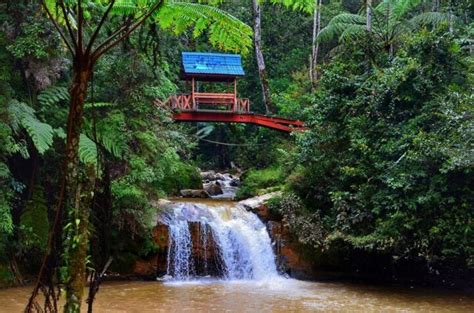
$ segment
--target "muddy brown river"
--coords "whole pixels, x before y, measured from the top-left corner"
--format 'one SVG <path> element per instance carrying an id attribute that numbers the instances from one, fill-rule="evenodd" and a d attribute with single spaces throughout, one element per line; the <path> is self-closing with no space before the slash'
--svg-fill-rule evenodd
<path id="1" fill-rule="evenodd" d="M 329 283 L 307 282 L 281 278 L 263 282 L 247 281 L 205 281 L 168 283 L 158 282 L 111 282 L 103 284 L 96 300 L 94 312 L 234 312 L 378 312 L 474 312 L 474 298 L 472 294 L 404 287 L 400 288 L 360 285 L 341 283 Z M 24 287 L 0 290 L 0 312 L 22 312 L 31 288 Z"/>

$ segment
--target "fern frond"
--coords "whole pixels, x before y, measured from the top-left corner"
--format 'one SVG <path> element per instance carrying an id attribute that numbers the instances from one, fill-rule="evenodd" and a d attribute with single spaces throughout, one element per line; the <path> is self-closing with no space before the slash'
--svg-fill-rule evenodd
<path id="1" fill-rule="evenodd" d="M 53 129 L 49 124 L 39 121 L 35 115 L 35 110 L 24 103 L 14 100 L 12 100 L 9 104 L 8 110 L 11 121 L 11 126 L 14 132 L 18 133 L 21 128 L 25 129 L 39 153 L 42 154 L 51 147 L 53 140 Z"/>
<path id="2" fill-rule="evenodd" d="M 107 117 L 96 122 L 95 129 L 95 137 L 93 131 L 94 127 L 89 123 L 85 123 L 86 134 L 91 138 L 95 138 L 96 143 L 116 158 L 123 158 L 128 150 L 128 139 L 126 129 L 125 117 L 122 113 L 112 112 Z"/>
<path id="3" fill-rule="evenodd" d="M 271 0 L 269 1 L 273 4 L 280 4 L 292 10 L 305 12 L 309 14 L 312 14 L 314 10 L 315 1 L 313 0 Z"/>
<path id="4" fill-rule="evenodd" d="M 194 37 L 198 37 L 204 33 L 208 34 L 210 43 L 217 48 L 224 50 L 245 53 L 249 51 L 252 44 L 252 37 L 253 33 L 250 27 L 228 13 L 218 8 L 212 6 L 201 4 L 187 2 L 171 1 L 167 1 L 163 7 L 157 12 L 155 17 L 157 21 L 163 29 L 170 29 L 176 34 L 181 34 L 187 30 L 192 28 Z"/>
<path id="5" fill-rule="evenodd" d="M 115 157 L 120 158 L 122 158 L 124 154 L 127 149 L 127 145 L 126 142 L 122 136 L 117 136 L 112 133 L 108 132 L 98 132 L 97 137 L 97 139 L 102 146 L 110 153 Z"/>
<path id="6" fill-rule="evenodd" d="M 320 42 L 326 42 L 341 36 L 345 30 L 353 26 L 359 28 L 358 26 L 364 26 L 366 21 L 365 17 L 355 14 L 343 13 L 338 15 L 331 19 L 327 26 L 322 29 L 318 35 L 317 40 Z"/>
<path id="7" fill-rule="evenodd" d="M 445 24 L 449 23 L 449 18 L 450 18 L 448 13 L 440 12 L 426 12 L 418 15 L 412 18 L 411 21 L 416 24 L 426 26 L 424 25 L 438 26 L 442 24 Z M 453 16 L 451 17 L 455 20 L 459 19 L 458 18 Z"/>
<path id="8" fill-rule="evenodd" d="M 149 2 L 147 1 L 125 0 L 117 0 L 114 5 L 111 11 L 110 12 L 111 16 L 112 14 L 121 15 L 137 15 L 141 12 L 147 8 L 148 7 L 143 7 L 143 4 L 148 4 L 142 2 Z"/>
<path id="9" fill-rule="evenodd" d="M 92 103 L 85 103 L 84 105 L 84 109 L 93 109 L 108 108 L 115 107 L 116 105 L 116 103 L 112 102 L 96 102 Z"/>
<path id="10" fill-rule="evenodd" d="M 80 134 L 79 149 L 79 160 L 85 164 L 92 164 L 97 165 L 97 147 L 95 143 L 88 137 L 84 134 Z"/>
<path id="11" fill-rule="evenodd" d="M 366 17 L 357 14 L 345 13 L 341 13 L 330 20 L 329 24 L 354 24 L 365 25 L 366 21 Z"/>
<path id="12" fill-rule="evenodd" d="M 339 39 L 340 42 L 347 42 L 352 41 L 363 38 L 367 34 L 365 26 L 361 25 L 347 25 L 347 26 L 340 36 Z"/>
<path id="13" fill-rule="evenodd" d="M 41 105 L 46 107 L 55 105 L 56 104 L 62 101 L 69 101 L 70 97 L 68 89 L 65 87 L 56 86 L 54 87 L 50 87 L 45 90 L 42 91 L 38 96 L 38 100 Z"/>

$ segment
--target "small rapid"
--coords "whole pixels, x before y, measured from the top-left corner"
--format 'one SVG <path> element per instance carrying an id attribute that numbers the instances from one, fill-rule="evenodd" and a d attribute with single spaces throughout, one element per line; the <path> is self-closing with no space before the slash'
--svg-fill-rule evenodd
<path id="1" fill-rule="evenodd" d="M 176 202 L 168 205 L 159 217 L 159 222 L 168 226 L 169 231 L 168 242 L 166 280 L 184 281 L 207 277 L 218 277 L 228 280 L 265 280 L 279 277 L 275 262 L 275 258 L 270 237 L 265 226 L 256 215 L 246 210 L 242 207 L 229 205 L 212 206 L 196 203 Z"/>

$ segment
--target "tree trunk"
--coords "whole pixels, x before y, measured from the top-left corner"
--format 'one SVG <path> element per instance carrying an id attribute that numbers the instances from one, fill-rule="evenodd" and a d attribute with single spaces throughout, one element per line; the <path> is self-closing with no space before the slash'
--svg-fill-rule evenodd
<path id="1" fill-rule="evenodd" d="M 313 17 L 313 27 L 312 46 L 312 50 L 310 68 L 310 77 L 313 90 L 316 82 L 318 78 L 317 66 L 319 49 L 319 42 L 317 41 L 317 37 L 319 34 L 321 26 L 321 14 L 320 10 L 322 2 L 322 0 L 315 0 L 315 5 Z"/>
<path id="2" fill-rule="evenodd" d="M 372 0 L 366 0 L 366 29 L 370 34 L 372 31 Z"/>
<path id="3" fill-rule="evenodd" d="M 433 2 L 432 11 L 434 12 L 438 12 L 439 10 L 440 4 L 440 0 L 434 0 Z"/>
<path id="4" fill-rule="evenodd" d="M 67 129 L 66 154 L 66 195 L 67 199 L 65 207 L 65 211 L 67 214 L 67 223 L 68 227 L 65 231 L 64 254 L 66 270 L 66 299 L 65 312 L 79 312 L 85 285 L 86 287 L 86 263 L 88 251 L 88 231 L 89 207 L 92 194 L 93 183 L 90 181 L 95 179 L 94 171 L 88 171 L 85 176 L 79 170 L 79 142 L 83 119 L 83 112 L 88 83 L 91 77 L 92 67 L 88 60 L 75 59 L 74 66 L 73 83 L 70 92 L 71 100 L 68 118 Z"/>
<path id="5" fill-rule="evenodd" d="M 254 31 L 254 43 L 258 69 L 262 92 L 262 96 L 266 111 L 267 114 L 275 113 L 275 110 L 271 100 L 270 88 L 269 87 L 265 65 L 265 63 L 262 51 L 262 46 L 261 31 L 262 33 L 261 24 L 261 7 L 257 0 L 252 0 L 254 17 L 253 29 Z"/>

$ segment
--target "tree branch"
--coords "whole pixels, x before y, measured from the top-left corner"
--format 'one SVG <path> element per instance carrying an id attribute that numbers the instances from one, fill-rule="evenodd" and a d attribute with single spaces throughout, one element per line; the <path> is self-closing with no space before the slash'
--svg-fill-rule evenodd
<path id="1" fill-rule="evenodd" d="M 163 5 L 164 0 L 158 0 L 150 9 L 147 13 L 138 18 L 136 23 L 125 32 L 124 34 L 114 41 L 113 38 L 119 33 L 117 32 L 98 47 L 95 50 L 92 55 L 93 62 L 95 62 L 99 57 L 119 43 L 129 36 L 130 34 L 145 22 L 147 18 L 151 16 L 157 9 Z"/>
<path id="2" fill-rule="evenodd" d="M 84 54 L 88 55 L 91 51 L 94 43 L 100 31 L 110 12 L 114 5 L 116 0 L 111 0 L 108 7 L 102 17 L 89 42 L 86 49 L 86 53 Z"/>
<path id="3" fill-rule="evenodd" d="M 68 13 L 64 4 L 64 1 L 62 0 L 59 1 L 59 6 L 60 6 L 63 13 L 66 25 L 75 49 L 77 50 L 77 44 L 76 39 L 72 30 L 72 28 L 69 22 L 68 15 Z"/>
<path id="4" fill-rule="evenodd" d="M 46 12 L 48 16 L 48 17 L 52 22 L 58 32 L 59 32 L 60 36 L 65 43 L 72 56 L 75 56 L 75 51 L 71 45 L 62 31 L 60 27 L 56 21 L 47 7 L 47 6 L 44 0 L 42 0 L 42 5 Z"/>
<path id="5" fill-rule="evenodd" d="M 131 25 L 132 19 L 131 17 L 128 17 L 126 21 L 116 30 L 107 38 L 104 41 L 104 42 L 99 45 L 95 50 L 96 51 L 104 47 L 109 43 L 118 35 L 122 32 L 127 30 Z"/>
<path id="6" fill-rule="evenodd" d="M 83 21 L 84 23 L 82 4 L 82 0 L 78 0 L 77 8 L 78 20 L 77 35 L 78 49 L 82 55 L 83 52 Z"/>

